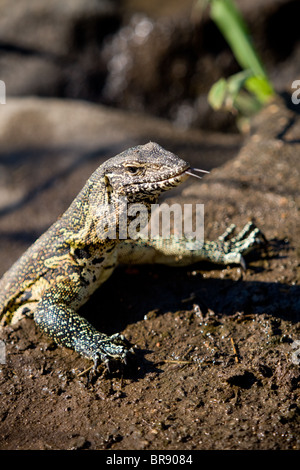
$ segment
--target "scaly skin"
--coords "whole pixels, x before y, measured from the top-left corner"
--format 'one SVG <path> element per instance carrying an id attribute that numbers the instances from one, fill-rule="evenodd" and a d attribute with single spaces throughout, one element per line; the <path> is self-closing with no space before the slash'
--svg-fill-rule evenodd
<path id="1" fill-rule="evenodd" d="M 118 334 L 108 336 L 99 332 L 77 312 L 99 286 L 110 276 L 118 263 L 160 263 L 172 265 L 185 265 L 203 260 L 207 260 L 223 264 L 235 263 L 244 265 L 243 256 L 263 241 L 263 236 L 257 228 L 250 223 L 234 238 L 230 238 L 234 227 L 232 226 L 215 242 L 195 243 L 187 249 L 185 239 L 120 239 L 117 225 L 117 235 L 115 239 L 106 238 L 103 226 L 99 226 L 99 221 L 104 219 L 100 208 L 109 203 L 114 208 L 113 213 L 105 216 L 107 221 L 118 220 L 122 209 L 118 202 L 124 196 L 129 203 L 144 203 L 149 209 L 151 204 L 156 203 L 159 194 L 182 183 L 188 176 L 185 172 L 189 169 L 189 164 L 154 143 L 149 144 L 132 148 L 108 160 L 96 170 L 68 209 L 21 257 L 0 280 L 0 313 L 1 325 L 12 323 L 27 315 L 32 316 L 39 327 L 59 344 L 72 349 L 94 361 L 94 370 L 101 361 L 108 363 L 113 360 L 125 361 L 128 354 L 128 345 L 124 337 Z"/>

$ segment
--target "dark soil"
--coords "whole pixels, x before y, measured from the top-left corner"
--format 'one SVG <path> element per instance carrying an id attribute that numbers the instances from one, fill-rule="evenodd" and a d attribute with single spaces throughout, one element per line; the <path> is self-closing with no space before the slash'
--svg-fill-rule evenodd
<path id="1" fill-rule="evenodd" d="M 89 380 L 90 362 L 69 350 L 58 347 L 39 332 L 33 321 L 25 320 L 13 327 L 7 327 L 2 334 L 6 347 L 6 364 L 1 365 L 0 380 L 0 449 L 7 449 L 244 449 L 300 449 L 299 361 L 294 347 L 300 338 L 299 255 L 299 190 L 300 126 L 299 115 L 279 100 L 266 108 L 252 124 L 252 133 L 237 157 L 216 169 L 200 184 L 189 182 L 175 200 L 183 202 L 197 201 L 205 204 L 206 235 L 210 238 L 217 236 L 233 221 L 240 228 L 252 217 L 270 241 L 267 247 L 247 258 L 248 268 L 245 273 L 238 267 L 223 268 L 197 265 L 186 268 L 169 268 L 158 266 L 119 268 L 81 311 L 101 330 L 108 333 L 120 331 L 135 345 L 136 356 L 124 370 L 108 372 L 100 368 L 99 375 Z M 0 247 L 2 257 L 8 256 L 8 244 Z"/>

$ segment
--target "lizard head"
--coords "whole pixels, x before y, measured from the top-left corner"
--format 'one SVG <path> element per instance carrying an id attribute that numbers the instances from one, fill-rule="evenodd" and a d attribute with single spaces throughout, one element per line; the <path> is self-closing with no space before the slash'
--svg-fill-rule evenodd
<path id="1" fill-rule="evenodd" d="M 169 190 L 185 181 L 190 175 L 195 176 L 190 170 L 199 171 L 205 170 L 192 169 L 188 163 L 155 143 L 151 142 L 145 145 L 133 147 L 106 161 L 93 173 L 82 191 L 81 204 L 75 203 L 80 211 L 85 211 L 86 205 L 91 215 L 90 219 L 96 228 L 98 239 L 109 237 L 115 239 L 121 232 L 121 226 L 125 219 L 128 226 L 131 222 L 132 218 L 136 218 L 136 214 L 129 211 L 127 206 L 144 206 L 136 209 L 141 213 L 138 223 L 141 228 L 146 225 L 151 214 L 151 205 L 156 203 L 159 195 L 163 192 Z"/>
<path id="2" fill-rule="evenodd" d="M 170 189 L 182 183 L 189 176 L 185 172 L 190 168 L 189 164 L 172 153 L 167 151 L 157 144 L 151 142 L 147 144 L 131 148 L 108 160 L 102 166 L 102 171 L 106 179 L 112 193 L 116 195 L 126 197 L 128 201 L 135 202 L 156 201 L 160 193 Z"/>

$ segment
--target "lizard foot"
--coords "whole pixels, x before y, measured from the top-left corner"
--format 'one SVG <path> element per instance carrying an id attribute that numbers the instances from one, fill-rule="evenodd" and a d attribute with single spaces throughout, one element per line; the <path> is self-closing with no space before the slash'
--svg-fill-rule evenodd
<path id="1" fill-rule="evenodd" d="M 214 255 L 217 261 L 221 262 L 223 264 L 239 264 L 246 270 L 246 264 L 244 258 L 244 256 L 260 245 L 266 243 L 266 239 L 262 232 L 257 228 L 253 222 L 249 222 L 244 227 L 236 236 L 232 236 L 236 228 L 233 223 L 215 242 Z"/>
<path id="2" fill-rule="evenodd" d="M 93 370 L 95 373 L 100 363 L 104 363 L 108 371 L 111 371 L 111 364 L 118 362 L 126 365 L 128 361 L 128 357 L 132 354 L 132 348 L 130 342 L 122 335 L 118 333 L 99 339 L 97 343 L 97 348 L 95 352 L 92 357 L 94 363 Z"/>

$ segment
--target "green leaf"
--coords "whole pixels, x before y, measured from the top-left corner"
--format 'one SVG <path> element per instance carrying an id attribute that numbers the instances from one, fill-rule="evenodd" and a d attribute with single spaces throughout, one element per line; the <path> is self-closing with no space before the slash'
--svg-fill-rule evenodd
<path id="1" fill-rule="evenodd" d="M 238 112 L 242 115 L 249 116 L 258 111 L 265 102 L 274 94 L 274 90 L 268 78 L 261 61 L 252 43 L 248 29 L 239 11 L 232 0 L 198 0 L 199 5 L 203 7 L 206 1 L 210 3 L 210 15 L 227 41 L 236 59 L 243 70 L 227 79 L 222 78 L 212 86 L 208 96 L 208 100 L 212 107 L 216 110 L 224 109 L 233 112 Z"/>
<path id="2" fill-rule="evenodd" d="M 273 93 L 273 89 L 270 84 L 268 80 L 264 77 L 255 76 L 251 76 L 245 83 L 245 88 L 250 92 L 251 92 L 263 103 L 267 101 Z"/>
<path id="3" fill-rule="evenodd" d="M 213 20 L 217 25 L 220 30 L 229 44 L 238 62 L 243 69 L 250 69 L 254 75 L 266 77 L 266 73 L 260 60 L 253 47 L 247 27 L 243 19 L 232 0 L 211 0 L 211 16 Z"/>
<path id="4" fill-rule="evenodd" d="M 261 108 L 262 100 L 258 97 L 248 93 L 244 89 L 245 85 L 251 80 L 255 78 L 250 70 L 246 70 L 233 75 L 226 80 L 223 78 L 216 82 L 211 88 L 208 95 L 208 100 L 213 109 L 218 110 L 226 110 L 232 112 L 239 112 L 246 116 L 249 116 L 256 112 Z M 254 82 L 250 82 L 250 86 L 256 86 L 255 80 Z"/>
<path id="5" fill-rule="evenodd" d="M 208 94 L 208 101 L 212 107 L 213 109 L 218 110 L 222 108 L 224 103 L 227 91 L 227 84 L 226 80 L 223 78 L 219 80 L 211 87 L 211 88 Z"/>
<path id="6" fill-rule="evenodd" d="M 236 97 L 247 81 L 252 77 L 253 77 L 253 73 L 249 70 L 245 70 L 233 75 L 227 79 L 227 84 L 228 92 L 232 97 Z"/>

